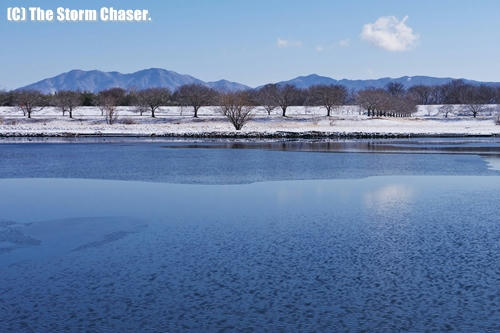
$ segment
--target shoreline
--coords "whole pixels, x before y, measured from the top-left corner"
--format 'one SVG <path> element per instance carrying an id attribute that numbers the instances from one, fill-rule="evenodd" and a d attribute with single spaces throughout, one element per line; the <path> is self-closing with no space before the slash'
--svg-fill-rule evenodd
<path id="1" fill-rule="evenodd" d="M 268 114 L 264 109 L 258 108 L 251 119 L 241 131 L 236 131 L 230 123 L 213 107 L 205 107 L 200 109 L 198 118 L 193 118 L 191 113 L 178 107 L 164 107 L 159 110 L 156 118 L 138 115 L 133 107 L 119 107 L 119 118 L 113 126 L 106 123 L 96 107 L 80 107 L 72 119 L 60 116 L 55 108 L 47 108 L 37 113 L 35 118 L 29 119 L 23 118 L 15 108 L 7 107 L 0 108 L 0 138 L 67 137 L 104 137 L 183 138 L 260 139 L 355 139 L 441 137 L 500 137 L 500 125 L 495 124 L 496 113 L 485 114 L 475 119 L 465 114 L 457 114 L 444 119 L 438 106 L 420 106 L 418 111 L 412 117 L 400 118 L 369 117 L 360 113 L 356 106 L 345 106 L 329 117 L 324 115 L 324 109 L 316 107 L 290 107 L 289 116 L 283 117 L 278 113 Z"/>
<path id="2" fill-rule="evenodd" d="M 168 138 L 217 139 L 361 139 L 422 138 L 456 138 L 489 137 L 493 138 L 500 137 L 500 133 L 483 134 L 467 133 L 392 133 L 348 132 L 324 132 L 318 131 L 296 132 L 278 131 L 273 133 L 249 132 L 216 132 L 194 133 L 153 133 L 149 134 L 139 133 L 78 133 L 74 132 L 58 133 L 0 133 L 0 138 L 4 139 L 11 138 L 92 138 Z"/>

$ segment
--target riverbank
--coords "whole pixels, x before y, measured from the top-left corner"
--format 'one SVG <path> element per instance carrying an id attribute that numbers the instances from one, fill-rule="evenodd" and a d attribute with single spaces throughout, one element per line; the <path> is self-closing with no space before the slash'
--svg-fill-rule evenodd
<path id="1" fill-rule="evenodd" d="M 188 108 L 166 107 L 157 112 L 157 117 L 153 118 L 146 114 L 141 116 L 131 107 L 119 107 L 118 118 L 113 125 L 106 124 L 98 108 L 88 107 L 75 110 L 74 118 L 64 117 L 54 108 L 46 108 L 34 114 L 32 119 L 27 119 L 15 108 L 0 108 L 0 137 L 73 137 L 77 136 L 104 137 L 164 137 L 219 138 L 367 138 L 442 137 L 500 136 L 500 126 L 496 125 L 492 114 L 484 115 L 476 119 L 466 115 L 454 114 L 445 118 L 435 111 L 437 107 L 421 107 L 413 118 L 370 118 L 360 113 L 356 106 L 342 108 L 331 117 L 326 117 L 322 108 L 293 107 L 289 109 L 287 117 L 282 117 L 279 112 L 269 115 L 262 109 L 256 109 L 254 118 L 240 131 L 236 131 L 228 121 L 213 108 L 202 108 L 199 118 L 193 118 Z"/>

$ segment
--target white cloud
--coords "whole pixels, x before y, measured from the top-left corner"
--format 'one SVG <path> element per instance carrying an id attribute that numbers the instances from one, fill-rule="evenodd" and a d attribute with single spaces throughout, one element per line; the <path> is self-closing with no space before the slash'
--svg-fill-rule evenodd
<path id="1" fill-rule="evenodd" d="M 316 45 L 316 50 L 317 52 L 321 52 L 324 51 L 324 47 L 322 45 L 318 45 L 317 47 Z"/>
<path id="2" fill-rule="evenodd" d="M 300 47 L 302 46 L 302 42 L 301 41 L 289 40 L 278 38 L 277 39 L 277 45 L 279 48 L 294 47 Z"/>
<path id="3" fill-rule="evenodd" d="M 419 38 L 419 35 L 413 32 L 412 28 L 406 25 L 407 15 L 400 21 L 394 16 L 379 17 L 374 23 L 365 24 L 362 30 L 361 37 L 362 39 L 370 42 L 376 46 L 389 51 L 405 51 L 411 49 Z"/>
<path id="4" fill-rule="evenodd" d="M 338 45 L 341 47 L 348 47 L 350 44 L 350 40 L 348 37 L 347 39 L 343 39 L 338 42 Z"/>

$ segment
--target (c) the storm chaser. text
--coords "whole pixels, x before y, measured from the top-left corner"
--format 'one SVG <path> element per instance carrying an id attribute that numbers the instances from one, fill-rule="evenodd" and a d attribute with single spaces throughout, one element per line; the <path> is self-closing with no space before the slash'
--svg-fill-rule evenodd
<path id="1" fill-rule="evenodd" d="M 10 21 L 20 22 L 24 21 L 45 22 L 59 21 L 60 22 L 94 22 L 98 21 L 109 22 L 137 22 L 152 21 L 148 9 L 116 9 L 112 7 L 103 7 L 98 10 L 94 9 L 73 9 L 60 7 L 55 10 L 49 9 L 45 9 L 38 7 L 9 7 L 7 10 L 7 20 Z"/>

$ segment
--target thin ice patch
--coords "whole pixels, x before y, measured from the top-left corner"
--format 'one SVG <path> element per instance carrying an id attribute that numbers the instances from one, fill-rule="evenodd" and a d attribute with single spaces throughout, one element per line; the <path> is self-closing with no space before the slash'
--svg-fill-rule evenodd
<path id="1" fill-rule="evenodd" d="M 136 232 L 122 231 L 118 231 L 108 234 L 104 235 L 103 239 L 101 240 L 96 241 L 87 243 L 77 247 L 77 248 L 73 249 L 73 251 L 79 251 L 91 248 L 97 248 L 116 241 L 120 240 L 131 234 Z"/>
<path id="2" fill-rule="evenodd" d="M 498 171 L 500 171 L 500 156 L 489 156 L 487 157 L 483 157 L 483 159 L 487 162 L 488 168 L 488 169 Z"/>
<path id="3" fill-rule="evenodd" d="M 26 225 L 10 221 L 0 221 L 0 254 L 8 253 L 18 248 L 32 246 L 37 246 L 41 244 L 41 241 L 27 235 L 23 233 L 23 229 Z"/>

